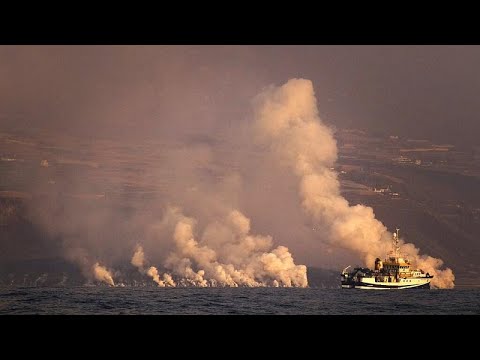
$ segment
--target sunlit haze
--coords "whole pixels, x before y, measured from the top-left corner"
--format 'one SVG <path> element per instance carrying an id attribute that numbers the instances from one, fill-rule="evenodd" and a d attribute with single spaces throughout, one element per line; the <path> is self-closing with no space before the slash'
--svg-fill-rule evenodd
<path id="1" fill-rule="evenodd" d="M 341 270 L 349 265 L 373 268 L 376 258 L 384 258 L 391 249 L 393 233 L 400 228 L 399 251 L 413 266 L 432 276 L 432 288 L 479 285 L 480 179 L 480 101 L 480 46 L 0 46 L 0 285 L 49 285 L 82 284 L 107 286 L 204 287 L 337 287 Z"/>

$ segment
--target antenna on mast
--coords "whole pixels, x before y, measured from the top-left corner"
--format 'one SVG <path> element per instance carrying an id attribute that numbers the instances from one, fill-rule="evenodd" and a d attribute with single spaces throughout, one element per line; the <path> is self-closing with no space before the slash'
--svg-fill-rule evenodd
<path id="1" fill-rule="evenodd" d="M 399 228 L 396 228 L 396 231 L 397 232 L 393 233 L 393 252 L 395 257 L 398 257 L 399 255 L 399 249 L 400 249 L 398 245 L 399 241 Z"/>

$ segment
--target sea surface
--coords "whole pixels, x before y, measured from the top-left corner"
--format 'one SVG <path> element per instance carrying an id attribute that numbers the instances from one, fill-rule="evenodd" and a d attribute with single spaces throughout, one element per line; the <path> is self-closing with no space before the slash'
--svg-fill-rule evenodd
<path id="1" fill-rule="evenodd" d="M 321 315 L 382 314 L 480 314 L 480 289 L 380 291 L 351 289 L 287 288 L 202 288 L 102 287 L 86 287 L 8 287 L 0 288 L 0 314 L 176 314 L 230 314 L 234 315 L 249 314 L 296 314 L 300 315 L 317 314 Z"/>

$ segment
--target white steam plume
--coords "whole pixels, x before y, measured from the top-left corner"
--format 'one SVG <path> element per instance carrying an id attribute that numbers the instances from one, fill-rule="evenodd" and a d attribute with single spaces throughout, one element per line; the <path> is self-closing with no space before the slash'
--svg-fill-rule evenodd
<path id="1" fill-rule="evenodd" d="M 110 286 L 114 286 L 115 285 L 110 271 L 105 268 L 107 267 L 102 266 L 97 262 L 93 265 L 92 269 L 94 277 L 96 280 L 109 284 Z"/>
<path id="2" fill-rule="evenodd" d="M 228 286 L 232 287 L 243 286 L 253 287 L 262 286 L 304 287 L 308 286 L 305 265 L 295 265 L 292 256 L 286 247 L 280 246 L 272 250 L 272 238 L 268 236 L 250 235 L 250 220 L 237 210 L 232 211 L 222 219 L 209 223 L 205 228 L 199 241 L 195 236 L 196 219 L 184 216 L 178 208 L 168 208 L 164 221 L 171 223 L 174 228 L 174 234 L 175 250 L 171 252 L 165 263 L 165 267 L 169 269 L 176 275 L 184 279 L 183 283 L 200 287 L 213 286 Z"/>
<path id="3" fill-rule="evenodd" d="M 165 287 L 165 285 L 163 281 L 160 278 L 157 268 L 153 266 L 151 266 L 147 271 L 147 275 L 151 277 L 153 280 L 153 281 L 157 283 L 159 287 Z"/>
<path id="4" fill-rule="evenodd" d="M 145 270 L 145 256 L 143 248 L 141 245 L 137 245 L 133 256 L 131 260 L 131 264 L 138 268 L 139 272 L 143 274 L 146 274 L 153 279 L 154 282 L 158 284 L 159 287 L 176 286 L 176 284 L 173 279 L 169 274 L 163 274 L 163 281 L 160 277 L 160 275 L 156 267 L 152 266 L 149 267 L 148 270 Z"/>
<path id="5" fill-rule="evenodd" d="M 115 286 L 113 279 L 111 271 L 107 270 L 106 267 L 100 265 L 99 262 L 92 263 L 91 258 L 88 253 L 84 248 L 75 247 L 71 247 L 66 249 L 66 257 L 70 260 L 78 265 L 83 275 L 90 281 L 94 279 L 98 281 L 106 283 L 112 286 Z"/>
<path id="6" fill-rule="evenodd" d="M 361 205 L 350 206 L 340 193 L 340 187 L 336 172 L 331 169 L 337 158 L 337 148 L 332 132 L 319 118 L 312 82 L 304 79 L 292 79 L 280 87 L 271 86 L 255 98 L 255 129 L 259 141 L 267 145 L 282 163 L 290 167 L 299 178 L 299 193 L 304 210 L 317 224 L 321 229 L 322 238 L 333 245 L 351 250 L 362 258 L 366 266 L 372 263 L 376 257 L 386 252 L 391 243 L 391 235 L 382 223 L 376 219 L 372 208 Z M 402 244 L 401 251 L 409 255 L 414 264 L 435 276 L 432 280 L 432 286 L 442 288 L 452 288 L 454 284 L 454 276 L 451 269 L 440 270 L 442 260 L 419 254 L 419 250 L 412 244 Z"/>
<path id="7" fill-rule="evenodd" d="M 143 273 L 144 271 L 144 267 L 145 257 L 144 253 L 143 248 L 141 245 L 137 245 L 133 256 L 131 260 L 131 264 L 139 269 L 139 271 Z"/>

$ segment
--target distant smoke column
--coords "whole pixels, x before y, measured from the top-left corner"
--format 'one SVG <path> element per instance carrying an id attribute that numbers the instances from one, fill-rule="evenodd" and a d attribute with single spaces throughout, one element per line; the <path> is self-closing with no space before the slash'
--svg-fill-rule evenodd
<path id="1" fill-rule="evenodd" d="M 131 264 L 139 269 L 139 271 L 143 273 L 144 271 L 144 267 L 145 257 L 144 253 L 143 248 L 141 245 L 137 245 L 133 256 L 131 260 Z"/>
<path id="2" fill-rule="evenodd" d="M 160 275 L 156 267 L 152 266 L 145 270 L 145 254 L 142 246 L 137 244 L 133 257 L 132 255 L 131 264 L 138 268 L 139 272 L 143 274 L 146 274 L 153 279 L 154 282 L 158 284 L 159 287 L 172 286 L 176 286 L 176 284 L 172 278 L 169 274 L 164 274 L 163 277 L 164 281 L 160 279 Z"/>
<path id="3" fill-rule="evenodd" d="M 114 282 L 110 271 L 109 271 L 103 266 L 99 265 L 97 261 L 93 266 L 92 268 L 95 280 L 106 283 L 112 286 L 114 286 Z"/>
<path id="4" fill-rule="evenodd" d="M 151 266 L 147 271 L 147 275 L 151 277 L 152 277 L 153 281 L 157 283 L 159 287 L 165 287 L 165 284 L 160 278 L 157 268 L 153 266 Z"/>
<path id="5" fill-rule="evenodd" d="M 299 192 L 304 210 L 308 213 L 321 229 L 321 234 L 330 244 L 350 250 L 361 256 L 366 265 L 372 264 L 376 256 L 383 254 L 389 249 L 391 242 L 391 235 L 382 223 L 376 219 L 372 208 L 361 205 L 350 206 L 340 193 L 340 187 L 336 172 L 331 169 L 337 158 L 337 147 L 331 131 L 319 118 L 312 82 L 304 79 L 292 79 L 280 87 L 271 86 L 255 98 L 255 133 L 260 141 L 268 146 L 281 162 L 291 167 L 300 180 Z M 450 269 L 442 270 L 438 268 L 444 262 L 430 257 L 418 256 L 418 250 L 411 244 L 406 244 L 410 254 L 414 256 L 418 265 L 428 265 L 435 277 L 432 282 L 433 287 L 452 288 L 454 277 Z"/>
<path id="6" fill-rule="evenodd" d="M 166 273 L 164 273 L 163 276 L 163 281 L 167 287 L 168 286 L 175 287 L 176 285 L 175 281 L 173 279 L 170 274 Z"/>

